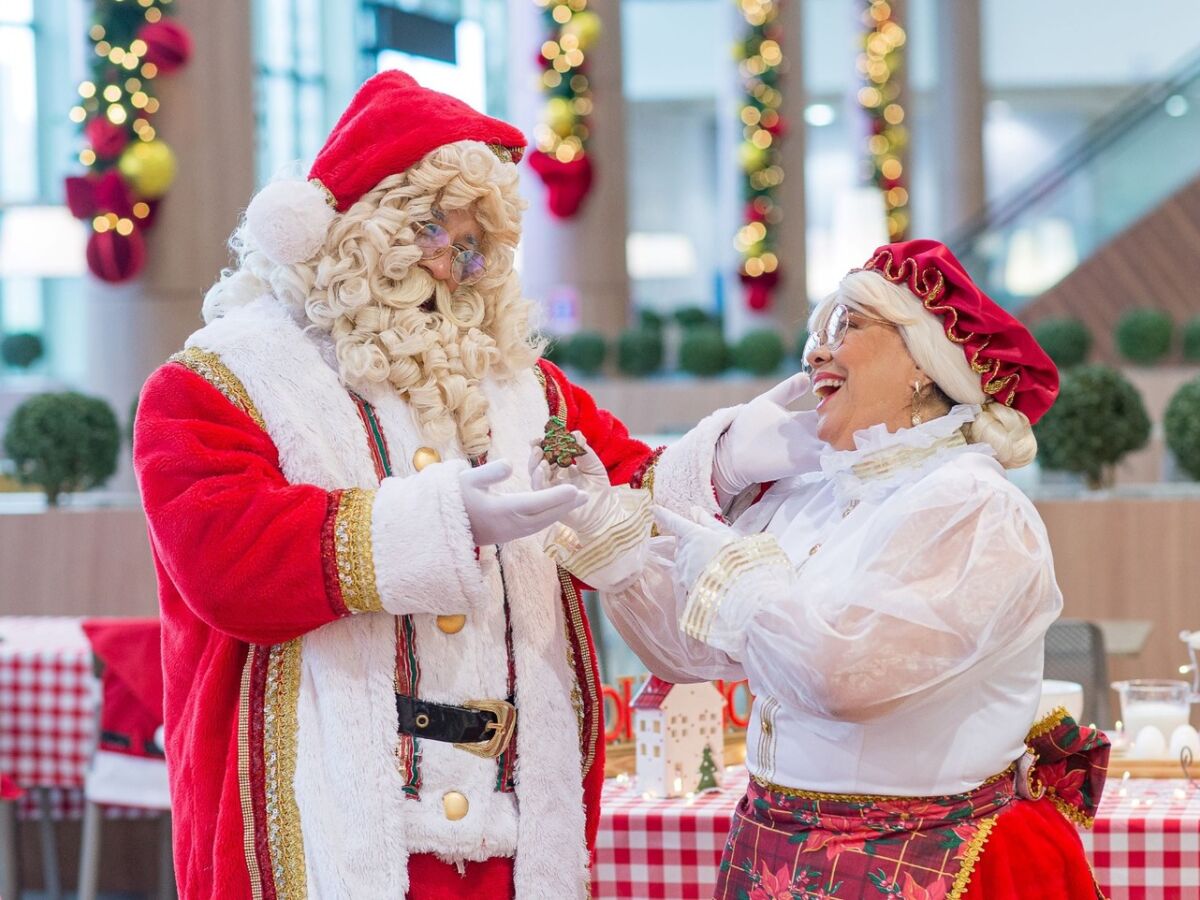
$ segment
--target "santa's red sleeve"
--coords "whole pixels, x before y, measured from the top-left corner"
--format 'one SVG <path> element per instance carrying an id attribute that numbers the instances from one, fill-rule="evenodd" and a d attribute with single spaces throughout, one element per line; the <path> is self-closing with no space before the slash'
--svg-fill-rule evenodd
<path id="1" fill-rule="evenodd" d="M 134 461 L 156 563 L 194 615 L 212 628 L 246 642 L 269 645 L 285 642 L 353 612 L 382 611 L 398 614 L 467 612 L 487 602 L 487 589 L 480 572 L 454 465 L 432 466 L 415 475 L 387 479 L 376 489 L 331 489 L 289 482 L 281 470 L 278 450 L 242 390 L 225 390 L 181 363 L 172 362 L 155 371 L 143 390 L 135 426 Z"/>
<path id="2" fill-rule="evenodd" d="M 548 400 L 553 414 L 556 392 L 566 409 L 567 430 L 580 431 L 587 443 L 604 463 L 612 484 L 631 484 L 635 487 L 641 487 L 641 480 L 662 450 L 653 450 L 643 442 L 632 438 L 623 423 L 608 410 L 600 409 L 587 391 L 571 383 L 562 371 L 552 363 L 542 359 L 538 363 L 547 385 Z"/>

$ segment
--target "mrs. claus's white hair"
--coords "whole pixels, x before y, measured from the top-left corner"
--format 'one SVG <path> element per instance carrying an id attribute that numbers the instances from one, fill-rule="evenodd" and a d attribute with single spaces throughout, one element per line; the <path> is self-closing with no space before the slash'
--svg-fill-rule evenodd
<path id="1" fill-rule="evenodd" d="M 961 348 L 946 337 L 941 318 L 925 309 L 921 301 L 908 290 L 871 271 L 853 271 L 843 278 L 837 291 L 819 303 L 808 318 L 810 332 L 823 328 L 836 304 L 841 303 L 895 324 L 913 360 L 946 396 L 957 403 L 981 405 L 981 414 L 968 426 L 966 436 L 969 442 L 990 444 L 1000 463 L 1007 468 L 1021 467 L 1032 461 L 1036 454 L 1037 444 L 1028 419 L 1023 413 L 996 402 L 983 392 L 979 377 L 971 368 Z"/>

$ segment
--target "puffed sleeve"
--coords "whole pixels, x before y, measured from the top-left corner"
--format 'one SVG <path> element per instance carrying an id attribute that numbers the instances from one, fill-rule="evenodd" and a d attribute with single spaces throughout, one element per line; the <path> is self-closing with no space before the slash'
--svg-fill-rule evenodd
<path id="1" fill-rule="evenodd" d="M 818 550 L 797 569 L 768 534 L 760 534 L 734 542 L 713 559 L 688 593 L 680 626 L 687 633 L 741 661 L 755 691 L 823 717 L 855 721 L 877 716 L 955 676 L 1001 649 L 1030 642 L 1040 635 L 1062 609 L 1047 534 L 1032 504 L 1006 481 L 981 479 L 960 472 L 946 477 L 933 476 L 874 510 L 860 511 L 872 517 L 860 538 Z"/>
<path id="2" fill-rule="evenodd" d="M 718 679 L 740 680 L 746 677 L 740 664 L 726 653 L 684 633 L 678 625 L 686 595 L 674 589 L 674 537 L 650 538 L 648 558 L 635 581 L 620 590 L 600 592 L 600 597 L 605 613 L 627 644 L 652 673 L 672 683 L 692 683 Z"/>

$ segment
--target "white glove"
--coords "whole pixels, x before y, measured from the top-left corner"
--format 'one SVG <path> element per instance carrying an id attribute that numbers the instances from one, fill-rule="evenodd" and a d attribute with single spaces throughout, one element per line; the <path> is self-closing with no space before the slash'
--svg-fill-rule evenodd
<path id="1" fill-rule="evenodd" d="M 650 498 L 648 492 L 610 484 L 605 466 L 578 431 L 572 433 L 584 452 L 570 467 L 553 466 L 546 462 L 540 445 L 535 444 L 530 460 L 531 482 L 536 487 L 557 484 L 574 486 L 587 495 L 586 503 L 564 515 L 560 523 L 546 534 L 544 549 L 558 564 L 595 589 L 607 591 L 617 590 L 638 576 L 645 564 L 650 530 Z"/>
<path id="2" fill-rule="evenodd" d="M 660 534 L 676 536 L 676 547 L 674 559 L 676 581 L 684 591 L 689 592 L 710 562 L 728 545 L 736 541 L 737 537 L 732 528 L 716 519 L 699 507 L 693 507 L 691 520 L 655 504 L 652 509 L 652 514 Z"/>
<path id="3" fill-rule="evenodd" d="M 729 427 L 716 443 L 713 466 L 713 483 L 725 500 L 734 497 L 753 485 L 769 482 L 811 470 L 816 466 L 823 445 L 815 433 L 815 413 L 790 411 L 787 406 L 807 393 L 812 385 L 808 374 L 800 373 L 785 380 L 741 407 Z"/>
<path id="4" fill-rule="evenodd" d="M 576 487 L 564 484 L 542 490 L 514 493 L 496 493 L 490 489 L 512 475 L 511 465 L 505 461 L 495 460 L 479 467 L 464 470 L 460 475 L 460 491 L 476 545 L 481 546 L 506 543 L 541 531 L 587 501 L 587 496 Z"/>
<path id="5" fill-rule="evenodd" d="M 529 463 L 531 482 L 535 490 L 563 484 L 573 485 L 586 495 L 586 502 L 563 516 L 560 521 L 583 538 L 598 534 L 617 521 L 626 517 L 616 492 L 610 483 L 605 465 L 588 445 L 580 432 L 576 431 L 571 433 L 585 453 L 576 458 L 574 464 L 566 467 L 553 466 L 546 462 L 540 441 L 534 443 Z"/>

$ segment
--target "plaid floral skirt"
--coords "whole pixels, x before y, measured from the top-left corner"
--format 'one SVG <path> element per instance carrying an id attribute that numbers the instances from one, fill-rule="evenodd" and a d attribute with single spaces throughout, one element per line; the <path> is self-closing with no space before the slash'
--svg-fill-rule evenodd
<path id="1" fill-rule="evenodd" d="M 902 900 L 954 900 L 986 896 L 991 900 L 1005 896 L 971 883 L 987 841 L 1000 826 L 1006 847 L 1020 859 L 1022 840 L 1054 842 L 1053 852 L 1039 853 L 1056 882 L 1072 886 L 1068 894 L 1032 879 L 1034 893 L 1012 893 L 1021 900 L 1100 897 L 1072 822 L 1090 826 L 1104 783 L 1109 745 L 1102 732 L 1078 726 L 1064 711 L 1058 711 L 1030 731 L 1026 760 L 969 792 L 930 798 L 833 795 L 787 790 L 752 780 L 734 815 L 714 896 L 720 900 L 842 900 L 849 898 L 892 897 Z M 1029 865 L 1027 875 L 1034 876 L 1038 865 Z"/>

